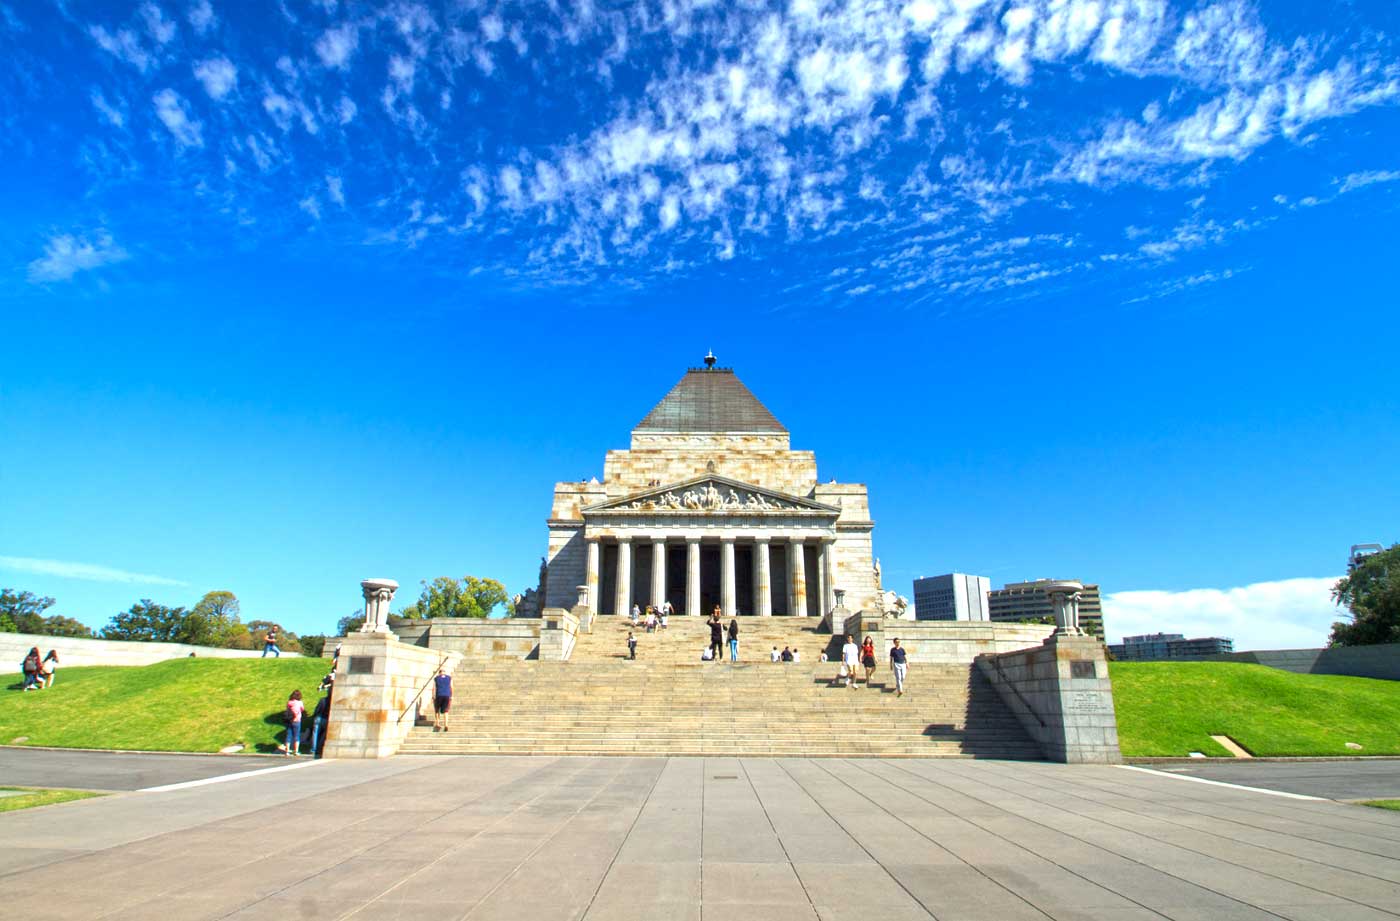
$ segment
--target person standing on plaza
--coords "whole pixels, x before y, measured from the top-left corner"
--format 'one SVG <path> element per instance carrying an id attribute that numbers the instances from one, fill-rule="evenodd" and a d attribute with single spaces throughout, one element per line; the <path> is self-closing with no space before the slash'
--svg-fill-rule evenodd
<path id="1" fill-rule="evenodd" d="M 304 706 L 300 690 L 294 690 L 288 700 L 285 709 L 285 717 L 288 727 L 286 737 L 286 755 L 294 757 L 298 756 L 299 752 Z"/>
<path id="2" fill-rule="evenodd" d="M 724 628 L 717 605 L 709 622 L 710 636 L 710 647 L 712 651 L 712 661 L 719 661 L 721 656 L 724 636 Z"/>
<path id="3" fill-rule="evenodd" d="M 737 623 L 737 619 L 732 619 L 727 631 L 728 641 L 731 657 L 731 662 L 737 662 L 738 647 L 739 627 Z"/>
<path id="4" fill-rule="evenodd" d="M 859 661 L 859 648 L 855 643 L 852 635 L 847 635 L 841 651 L 841 663 L 847 687 L 854 689 L 856 669 Z"/>
<path id="5" fill-rule="evenodd" d="M 873 640 L 868 634 L 864 640 L 861 650 L 861 662 L 865 670 L 865 680 L 867 689 L 871 686 L 871 680 L 877 665 Z"/>
<path id="6" fill-rule="evenodd" d="M 628 655 L 629 660 L 636 660 L 636 651 L 637 641 L 633 632 L 629 631 L 626 642 L 629 654 Z"/>
<path id="7" fill-rule="evenodd" d="M 896 683 L 897 697 L 902 697 L 904 690 L 904 685 L 907 667 L 907 652 L 900 644 L 899 638 L 894 638 L 892 647 L 889 654 L 890 662 Z"/>
<path id="8" fill-rule="evenodd" d="M 270 653 L 276 658 L 280 658 L 280 650 L 277 644 L 277 629 L 276 625 L 271 625 L 264 637 L 264 645 L 262 657 L 266 657 Z"/>
<path id="9" fill-rule="evenodd" d="M 453 684 L 452 677 L 439 668 L 434 680 L 434 731 L 448 732 L 450 708 L 453 691 Z M 439 721 L 442 725 L 439 731 Z"/>
<path id="10" fill-rule="evenodd" d="M 324 745 L 325 733 L 328 723 L 331 700 L 331 691 L 328 691 L 318 702 L 313 711 L 311 742 L 311 754 L 313 758 L 320 758 Z"/>

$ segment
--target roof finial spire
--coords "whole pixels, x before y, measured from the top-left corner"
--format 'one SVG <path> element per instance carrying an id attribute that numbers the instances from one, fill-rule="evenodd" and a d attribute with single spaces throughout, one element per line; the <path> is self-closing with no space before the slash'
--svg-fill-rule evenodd
<path id="1" fill-rule="evenodd" d="M 713 369 L 717 359 L 711 350 L 707 350 L 707 354 L 704 359 L 705 364 L 707 369 Z"/>

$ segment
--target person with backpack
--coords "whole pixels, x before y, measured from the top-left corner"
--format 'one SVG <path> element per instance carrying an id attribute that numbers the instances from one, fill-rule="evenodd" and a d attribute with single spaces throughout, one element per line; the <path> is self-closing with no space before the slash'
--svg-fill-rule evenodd
<path id="1" fill-rule="evenodd" d="M 23 685 L 23 691 L 35 689 L 39 674 L 41 661 L 38 647 L 33 647 L 22 661 Z"/>
<path id="2" fill-rule="evenodd" d="M 286 755 L 294 757 L 299 755 L 300 742 L 302 726 L 302 719 L 305 709 L 300 690 L 294 690 L 287 702 L 285 712 L 285 718 L 288 725 L 286 737 Z"/>

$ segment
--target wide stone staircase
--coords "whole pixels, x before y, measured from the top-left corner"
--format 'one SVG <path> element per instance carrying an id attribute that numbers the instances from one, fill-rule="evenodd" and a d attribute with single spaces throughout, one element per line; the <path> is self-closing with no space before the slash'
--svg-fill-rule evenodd
<path id="1" fill-rule="evenodd" d="M 598 617 L 591 634 L 581 634 L 569 662 L 510 661 L 462 662 L 456 670 L 451 732 L 435 734 L 428 723 L 415 727 L 401 750 L 404 754 L 506 754 L 831 756 L 1039 758 L 1041 754 L 985 678 L 971 665 L 910 665 L 905 695 L 897 698 L 887 660 L 881 662 L 871 687 L 846 688 L 837 681 L 837 663 L 818 661 L 833 637 L 815 633 L 815 622 L 790 618 L 747 618 L 740 620 L 740 663 L 729 663 L 727 643 L 722 662 L 700 661 L 709 633 L 703 619 L 673 616 L 668 630 L 649 634 L 616 617 Z M 768 661 L 773 647 L 797 647 L 803 661 L 789 664 Z M 638 660 L 628 661 L 625 639 L 630 628 L 638 638 Z"/>

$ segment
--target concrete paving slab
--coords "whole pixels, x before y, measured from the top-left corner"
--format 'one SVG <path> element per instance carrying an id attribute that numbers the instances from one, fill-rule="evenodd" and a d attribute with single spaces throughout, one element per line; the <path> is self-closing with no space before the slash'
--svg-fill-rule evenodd
<path id="1" fill-rule="evenodd" d="M 0 747 L 0 776 L 7 785 L 109 791 L 132 791 L 155 786 L 198 780 L 238 772 L 285 766 L 290 759 L 272 756 L 212 755 L 208 756 L 150 753 L 125 753 Z"/>
<path id="2" fill-rule="evenodd" d="M 1400 759 L 1376 761 L 1269 762 L 1254 760 L 1244 763 L 1230 762 L 1195 764 L 1163 764 L 1141 765 L 1162 772 L 1337 800 L 1400 798 Z"/>
<path id="3" fill-rule="evenodd" d="M 315 768 L 157 794 L 125 794 L 0 816 L 0 874 L 9 912 L 30 921 L 149 918 L 509 919 L 649 919 L 790 918 L 1088 921 L 1283 919 L 1342 921 L 1400 920 L 1400 816 L 1326 801 L 1300 801 L 1107 768 L 999 762 L 934 762 L 676 758 L 558 759 L 413 757 L 380 762 L 328 762 Z"/>

